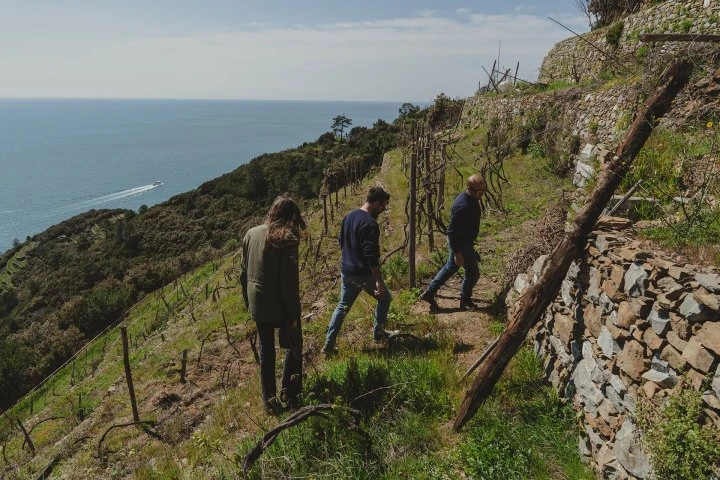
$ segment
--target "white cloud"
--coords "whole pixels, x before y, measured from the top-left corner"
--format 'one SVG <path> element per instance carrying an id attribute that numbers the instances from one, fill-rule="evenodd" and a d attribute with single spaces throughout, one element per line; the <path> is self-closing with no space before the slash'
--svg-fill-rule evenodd
<path id="1" fill-rule="evenodd" d="M 456 8 L 456 13 L 458 16 L 462 16 L 470 14 L 472 10 L 469 8 L 458 8 L 457 10 Z"/>
<path id="2" fill-rule="evenodd" d="M 29 42 L 20 44 L 13 55 L 0 55 L 0 96 L 35 96 L 314 99 L 428 101 L 441 91 L 451 96 L 471 95 L 485 75 L 481 66 L 491 67 L 501 41 L 501 64 L 514 68 L 518 60 L 527 77 L 534 77 L 545 53 L 558 41 L 568 37 L 568 33 L 547 19 L 527 14 L 505 15 L 470 14 L 464 19 L 453 19 L 428 16 L 357 22 L 343 22 L 313 26 L 275 27 L 257 24 L 243 31 L 215 31 L 175 37 L 146 38 L 108 43 L 42 44 Z M 583 18 L 564 16 L 561 22 L 582 30 L 584 25 Z"/>

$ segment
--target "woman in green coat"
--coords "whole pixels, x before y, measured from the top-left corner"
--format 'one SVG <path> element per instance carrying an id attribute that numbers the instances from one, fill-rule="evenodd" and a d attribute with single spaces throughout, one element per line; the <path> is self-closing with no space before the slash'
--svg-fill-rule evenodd
<path id="1" fill-rule="evenodd" d="M 301 232 L 306 226 L 298 206 L 288 195 L 281 195 L 275 199 L 263 224 L 249 230 L 244 237 L 242 247 L 241 282 L 244 300 L 252 319 L 256 322 L 260 344 L 260 373 L 263 401 L 267 412 L 277 413 L 283 404 L 277 399 L 275 372 L 275 329 L 279 329 L 279 343 L 286 351 L 281 388 L 281 397 L 291 405 L 295 404 L 302 389 L 302 334 L 300 320 L 301 311 L 299 291 L 298 251 Z"/>

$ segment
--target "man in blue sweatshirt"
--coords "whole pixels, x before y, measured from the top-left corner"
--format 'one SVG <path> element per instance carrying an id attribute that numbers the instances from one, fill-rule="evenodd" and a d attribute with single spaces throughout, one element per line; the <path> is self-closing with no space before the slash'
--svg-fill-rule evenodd
<path id="1" fill-rule="evenodd" d="M 475 251 L 473 245 L 478 235 L 481 210 L 479 202 L 486 190 L 486 183 L 482 175 L 476 174 L 468 178 L 466 190 L 458 195 L 452 205 L 450 222 L 447 231 L 449 247 L 449 256 L 448 260 L 425 291 L 421 294 L 419 298 L 430 303 L 431 307 L 437 307 L 435 296 L 440 287 L 463 266 L 465 273 L 461 289 L 460 302 L 460 309 L 477 311 L 478 307 L 472 301 L 472 292 L 479 279 L 478 256 Z"/>
<path id="2" fill-rule="evenodd" d="M 397 332 L 384 330 L 391 300 L 391 296 L 381 275 L 379 263 L 380 250 L 379 243 L 379 227 L 376 219 L 388 206 L 390 195 L 380 187 L 371 187 L 367 194 L 366 201 L 362 207 L 353 211 L 344 217 L 339 237 L 339 244 L 342 250 L 341 287 L 340 300 L 331 318 L 324 347 L 321 351 L 327 355 L 335 353 L 337 336 L 347 313 L 359 295 L 363 290 L 377 299 L 373 337 L 376 342 L 381 342 Z"/>

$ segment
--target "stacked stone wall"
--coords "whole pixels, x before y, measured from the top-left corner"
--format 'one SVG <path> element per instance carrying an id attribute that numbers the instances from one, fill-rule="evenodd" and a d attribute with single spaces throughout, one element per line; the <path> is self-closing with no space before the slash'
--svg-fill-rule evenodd
<path id="1" fill-rule="evenodd" d="M 545 313 L 543 321 L 533 332 L 536 351 L 543 358 L 547 377 L 557 390 L 570 400 L 581 415 L 584 434 L 580 440 L 580 450 L 604 478 L 650 478 L 651 462 L 643 450 L 633 415 L 641 398 L 661 406 L 684 379 L 694 388 L 702 390 L 705 412 L 716 428 L 720 428 L 720 277 L 714 269 L 684 264 L 667 255 L 642 248 L 641 242 L 633 238 L 630 230 L 594 231 L 582 259 L 573 263 L 563 283 L 558 297 Z M 546 259 L 544 255 L 525 273 L 518 276 L 508 298 L 508 306 L 513 309 L 520 295 L 538 279 Z"/>
<path id="2" fill-rule="evenodd" d="M 544 59 L 538 80 L 547 84 L 556 81 L 578 82 L 599 77 L 604 70 L 618 70 L 622 64 L 632 63 L 637 60 L 643 50 L 645 55 L 681 49 L 683 44 L 670 42 L 655 45 L 647 45 L 640 41 L 639 36 L 644 33 L 670 33 L 717 34 L 720 29 L 720 0 L 669 0 L 640 11 L 621 20 L 624 27 L 617 46 L 608 44 L 606 36 L 611 26 L 589 32 L 580 38 L 572 37 L 556 44 Z"/>

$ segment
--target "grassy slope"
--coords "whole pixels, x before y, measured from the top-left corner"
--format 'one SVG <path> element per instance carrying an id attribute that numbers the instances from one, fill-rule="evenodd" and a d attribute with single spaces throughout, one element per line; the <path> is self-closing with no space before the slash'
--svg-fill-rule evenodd
<path id="1" fill-rule="evenodd" d="M 452 320 L 425 313 L 413 305 L 416 292 L 403 291 L 402 261 L 390 260 L 385 273 L 396 278 L 390 323 L 423 338 L 421 343 L 404 345 L 391 352 L 370 343 L 373 302 L 361 297 L 347 318 L 340 341 L 341 357 L 327 362 L 317 358 L 327 321 L 337 297 L 335 231 L 322 237 L 320 215 L 310 214 L 311 235 L 305 249 L 319 249 L 324 265 L 309 260 L 303 273 L 304 291 L 327 291 L 305 296 L 306 310 L 316 313 L 305 325 L 307 402 L 330 401 L 364 409 L 363 426 L 373 443 L 369 453 L 335 421 L 316 420 L 282 435 L 280 441 L 265 454 L 251 472 L 251 477 L 281 477 L 281 473 L 319 478 L 455 478 L 462 472 L 473 478 L 592 478 L 578 461 L 571 415 L 541 382 L 541 366 L 528 349 L 519 356 L 498 392 L 462 435 L 452 434 L 448 424 L 466 386 L 457 380 L 466 363 L 480 352 L 457 353 L 463 331 L 445 328 Z M 134 381 L 141 419 L 158 421 L 155 430 L 165 441 L 154 439 L 135 426 L 113 430 L 103 442 L 101 456 L 97 456 L 98 441 L 109 425 L 131 421 L 121 358 L 120 338 L 116 329 L 92 343 L 87 350 L 36 393 L 24 400 L 14 411 L 31 431 L 38 453 L 32 460 L 16 430 L 4 449 L 10 464 L 25 464 L 7 477 L 30 478 L 57 457 L 54 474 L 66 478 L 222 478 L 236 475 L 242 458 L 261 432 L 276 422 L 262 413 L 256 367 L 248 341 L 242 340 L 251 327 L 240 303 L 232 257 L 198 269 L 164 290 L 148 296 L 128 317 Z M 517 156 L 508 163 L 507 215 L 492 214 L 482 222 L 483 273 L 488 277 L 499 276 L 504 257 L 522 241 L 522 221 L 536 217 L 545 203 L 557 197 L 564 183 L 545 174 L 538 159 Z M 383 182 L 393 194 L 392 208 L 383 219 L 383 246 L 387 252 L 402 243 L 406 191 L 397 151 L 390 155 L 391 163 L 369 183 Z M 470 132 L 457 146 L 456 162 L 462 173 L 470 173 L 474 134 Z M 340 200 L 339 212 L 344 213 L 362 203 L 362 188 Z M 420 245 L 420 272 L 435 273 L 431 255 Z M 188 383 L 179 383 L 180 357 L 188 349 Z M 447 177 L 448 200 L 461 188 L 461 178 Z M 503 325 L 487 317 L 478 324 L 497 332 Z M 229 347 L 223 322 L 224 313 L 236 348 Z M 373 391 L 371 403 L 356 398 Z M 77 414 L 80 395 L 84 421 Z M 37 423 L 54 415 L 66 418 Z M 483 300 L 489 300 L 492 292 L 482 291 Z M 168 316 L 165 301 L 174 307 Z M 203 344 L 202 362 L 196 362 Z M 211 293 L 219 286 L 219 299 Z"/>

